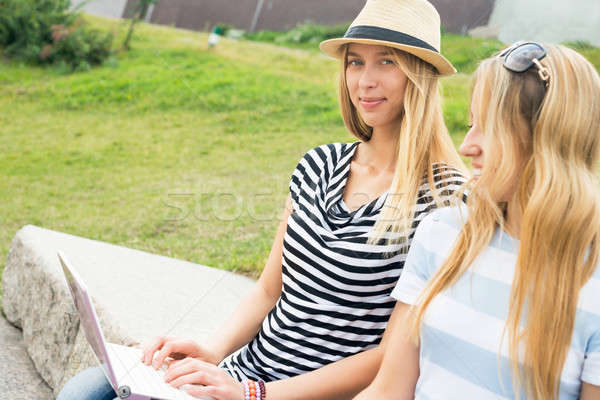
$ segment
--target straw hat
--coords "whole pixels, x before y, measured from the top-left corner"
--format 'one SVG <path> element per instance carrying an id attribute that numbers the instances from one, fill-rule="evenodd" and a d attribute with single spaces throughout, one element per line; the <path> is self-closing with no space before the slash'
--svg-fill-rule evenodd
<path id="1" fill-rule="evenodd" d="M 362 43 L 389 46 L 408 52 L 435 66 L 441 75 L 451 75 L 457 71 L 448 60 L 440 54 L 440 44 L 441 40 L 440 27 L 440 16 L 434 7 L 427 0 L 367 0 L 365 6 L 350 26 L 343 38 L 332 39 L 321 42 L 320 47 L 323 52 L 332 57 L 337 58 L 342 58 L 341 46 L 348 43 Z"/>

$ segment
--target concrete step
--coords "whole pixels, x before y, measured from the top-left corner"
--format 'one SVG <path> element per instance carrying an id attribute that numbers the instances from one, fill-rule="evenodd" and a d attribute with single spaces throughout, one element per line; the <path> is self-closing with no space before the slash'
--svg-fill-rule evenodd
<path id="1" fill-rule="evenodd" d="M 23 340 L 21 331 L 17 328 L 13 326 L 0 315 L 0 391 L 2 399 L 21 400 L 49 400 L 54 398 L 51 388 L 47 385 L 37 372 L 32 361 L 27 353 Z"/>

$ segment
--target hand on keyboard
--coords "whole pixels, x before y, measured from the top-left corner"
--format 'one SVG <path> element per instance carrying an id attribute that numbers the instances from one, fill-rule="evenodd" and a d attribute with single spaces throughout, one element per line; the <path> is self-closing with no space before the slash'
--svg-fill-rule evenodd
<path id="1" fill-rule="evenodd" d="M 184 385 L 193 385 L 185 390 L 193 396 L 202 398 L 211 397 L 216 400 L 244 400 L 244 389 L 242 384 L 234 379 L 222 369 L 212 364 L 193 358 L 186 358 L 182 360 L 175 360 L 170 363 L 164 377 L 165 381 L 174 387 L 180 388 Z"/>
<path id="2" fill-rule="evenodd" d="M 187 357 L 194 357 L 215 365 L 220 361 L 216 355 L 192 340 L 173 337 L 158 337 L 145 344 L 142 348 L 142 362 L 147 365 L 151 365 L 156 369 L 169 357 L 176 359 L 183 359 Z"/>

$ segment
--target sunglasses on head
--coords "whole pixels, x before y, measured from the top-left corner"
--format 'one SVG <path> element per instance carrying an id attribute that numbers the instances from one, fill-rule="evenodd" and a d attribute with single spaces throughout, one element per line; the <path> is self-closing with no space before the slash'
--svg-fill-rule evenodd
<path id="1" fill-rule="evenodd" d="M 503 64 L 506 69 L 517 73 L 526 71 L 534 65 L 537 67 L 540 79 L 545 82 L 546 87 L 548 86 L 550 75 L 549 69 L 541 64 L 539 60 L 543 59 L 546 55 L 546 49 L 540 44 L 533 42 L 524 42 L 520 41 L 515 43 L 504 50 L 497 56 L 503 59 Z"/>

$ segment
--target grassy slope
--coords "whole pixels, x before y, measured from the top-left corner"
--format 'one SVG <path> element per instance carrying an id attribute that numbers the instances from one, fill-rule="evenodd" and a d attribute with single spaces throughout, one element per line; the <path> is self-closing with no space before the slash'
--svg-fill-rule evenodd
<path id="1" fill-rule="evenodd" d="M 213 51 L 206 50 L 206 34 L 143 24 L 138 27 L 131 53 L 118 55 L 118 64 L 75 75 L 61 75 L 57 70 L 28 67 L 15 63 L 0 63 L 0 169 L 3 177 L 0 181 L 0 270 L 4 264 L 12 236 L 27 223 L 257 276 L 263 266 L 285 197 L 289 177 L 300 156 L 312 146 L 329 142 L 355 140 L 345 132 L 336 104 L 336 63 L 313 51 L 294 50 L 262 43 L 222 41 Z M 456 144 L 465 131 L 469 76 L 461 74 L 444 80 L 445 114 Z M 92 23 L 114 31 L 121 38 L 126 27 L 117 22 L 91 18 Z M 456 38 L 448 42 L 449 50 L 466 45 Z"/>
<path id="2" fill-rule="evenodd" d="M 302 153 L 312 145 L 339 140 L 348 140 L 337 114 L 331 76 L 335 68 L 326 59 L 256 44 L 224 42 L 213 53 L 205 50 L 206 35 L 141 25 L 133 53 L 121 56 L 119 68 L 102 67 L 89 73 L 63 76 L 44 70 L 12 64 L 0 66 L 0 170 L 5 171 L 0 186 L 2 228 L 0 232 L 1 257 L 4 261 L 12 237 L 21 226 L 28 223 L 229 269 L 254 272 L 262 266 L 285 194 L 289 175 Z"/>

